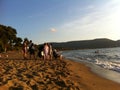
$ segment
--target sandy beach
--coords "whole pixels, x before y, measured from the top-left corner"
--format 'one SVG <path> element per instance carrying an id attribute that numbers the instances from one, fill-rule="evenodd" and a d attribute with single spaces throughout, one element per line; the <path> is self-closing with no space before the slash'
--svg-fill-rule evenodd
<path id="1" fill-rule="evenodd" d="M 48 61 L 50 60 L 46 61 L 40 59 L 34 60 L 24 60 L 23 61 L 21 52 L 7 52 L 9 53 L 2 54 L 0 55 L 4 57 L 0 57 L 0 90 L 120 90 L 120 84 L 104 78 L 99 76 L 92 72 L 91 72 L 90 68 L 87 67 L 83 64 L 69 60 L 63 59 L 65 60 L 59 60 L 59 59 Z"/>

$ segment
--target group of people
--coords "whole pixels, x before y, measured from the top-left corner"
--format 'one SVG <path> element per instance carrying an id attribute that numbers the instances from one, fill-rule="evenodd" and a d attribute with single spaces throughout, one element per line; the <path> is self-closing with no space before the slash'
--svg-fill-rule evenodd
<path id="1" fill-rule="evenodd" d="M 32 44 L 32 40 L 31 39 L 28 43 L 28 40 L 25 39 L 23 43 L 22 52 L 23 50 L 23 55 L 24 59 L 28 59 L 28 52 L 29 54 L 30 60 L 32 55 L 33 56 L 35 60 L 35 47 L 33 43 Z"/>
<path id="2" fill-rule="evenodd" d="M 35 60 L 37 57 L 37 56 L 42 59 L 47 60 L 52 60 L 53 58 L 58 59 L 56 58 L 62 59 L 62 55 L 55 49 L 53 49 L 52 45 L 48 43 L 44 43 L 44 44 L 39 46 L 38 49 L 39 50 L 35 50 L 37 49 L 31 39 L 29 42 L 26 40 L 24 40 L 23 45 L 22 52 L 23 50 L 23 55 L 24 59 L 28 59 L 28 53 L 29 55 L 29 59 L 32 59 L 32 56 Z M 37 55 L 36 57 L 36 53 L 38 51 Z"/>

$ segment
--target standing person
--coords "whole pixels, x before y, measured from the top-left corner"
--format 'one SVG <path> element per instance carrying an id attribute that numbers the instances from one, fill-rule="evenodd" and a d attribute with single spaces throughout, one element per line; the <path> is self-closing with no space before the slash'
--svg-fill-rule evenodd
<path id="1" fill-rule="evenodd" d="M 24 39 L 22 50 L 23 51 L 23 55 L 24 59 L 27 59 L 27 43 L 28 43 L 27 39 Z"/>
<path id="2" fill-rule="evenodd" d="M 32 44 L 32 40 L 30 40 L 29 46 L 29 50 L 30 60 L 32 56 L 33 56 L 35 60 L 35 47 L 33 43 Z"/>
<path id="3" fill-rule="evenodd" d="M 51 44 L 48 44 L 49 48 L 49 57 L 51 61 L 53 57 L 53 49 Z"/>
<path id="4" fill-rule="evenodd" d="M 44 54 L 43 49 L 44 51 L 44 45 L 40 45 L 38 49 L 39 51 L 38 52 L 38 56 L 42 59 L 44 59 Z"/>
<path id="5" fill-rule="evenodd" d="M 49 58 L 49 47 L 47 42 L 46 44 L 45 42 L 43 51 L 44 53 L 44 60 L 50 59 Z"/>

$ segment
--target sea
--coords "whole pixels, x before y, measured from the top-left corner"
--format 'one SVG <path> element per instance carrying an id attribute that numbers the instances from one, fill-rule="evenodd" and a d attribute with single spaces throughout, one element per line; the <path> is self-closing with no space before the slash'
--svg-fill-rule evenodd
<path id="1" fill-rule="evenodd" d="M 119 83 L 120 83 L 120 47 L 115 47 L 117 48 L 109 48 L 93 49 L 88 49 L 74 50 L 62 51 L 62 55 L 66 58 L 70 60 L 72 60 L 78 62 L 83 63 L 87 66 L 90 67 L 93 72 L 103 77 Z"/>

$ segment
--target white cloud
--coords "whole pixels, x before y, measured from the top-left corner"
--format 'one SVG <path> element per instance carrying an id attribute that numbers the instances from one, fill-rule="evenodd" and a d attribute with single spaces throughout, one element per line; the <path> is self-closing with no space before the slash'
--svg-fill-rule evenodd
<path id="1" fill-rule="evenodd" d="M 55 32 L 58 31 L 54 28 L 51 28 L 50 30 L 51 32 Z"/>
<path id="2" fill-rule="evenodd" d="M 94 9 L 96 8 L 94 5 L 90 5 L 83 10 L 87 9 L 85 10 Z"/>

